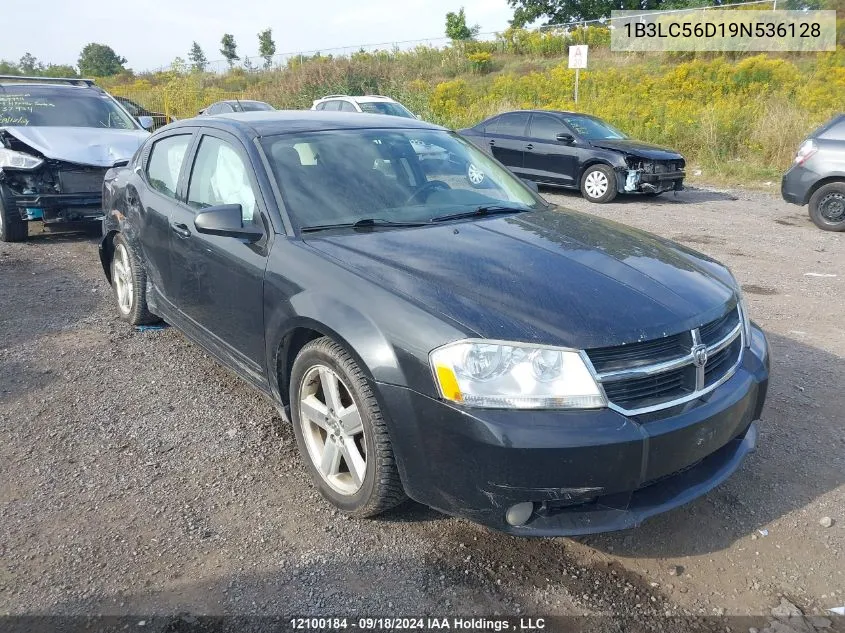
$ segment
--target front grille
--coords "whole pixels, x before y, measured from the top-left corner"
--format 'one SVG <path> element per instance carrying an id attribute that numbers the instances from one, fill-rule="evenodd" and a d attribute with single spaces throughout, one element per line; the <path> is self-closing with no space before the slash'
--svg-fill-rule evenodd
<path id="1" fill-rule="evenodd" d="M 609 401 L 614 407 L 629 415 L 633 415 L 670 407 L 702 395 L 733 373 L 739 362 L 742 350 L 741 319 L 737 306 L 722 316 L 693 330 L 658 339 L 619 346 L 591 349 L 586 352 Z"/>
<path id="2" fill-rule="evenodd" d="M 107 169 L 97 168 L 82 168 L 73 170 L 63 169 L 59 171 L 59 180 L 62 193 L 98 193 L 102 190 L 104 178 Z"/>

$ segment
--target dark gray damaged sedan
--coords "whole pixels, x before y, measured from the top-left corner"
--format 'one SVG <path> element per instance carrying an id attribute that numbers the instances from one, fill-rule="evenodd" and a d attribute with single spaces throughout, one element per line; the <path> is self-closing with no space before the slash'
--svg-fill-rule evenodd
<path id="1" fill-rule="evenodd" d="M 179 122 L 153 134 L 127 166 L 106 174 L 101 258 L 122 318 L 135 325 L 165 319 L 274 401 L 291 419 L 305 464 L 324 498 L 353 517 L 373 516 L 400 504 L 406 497 L 516 535 L 545 536 L 582 534 L 625 528 L 698 497 L 728 478 L 757 443 L 757 426 L 768 386 L 769 354 L 764 332 L 751 323 L 736 280 L 723 265 L 684 247 L 625 226 L 550 206 L 506 169 L 455 134 L 420 121 L 374 115 L 315 112 L 275 112 L 213 116 Z M 415 145 L 441 148 L 442 160 L 420 160 Z M 467 179 L 467 164 L 484 171 L 486 187 L 479 188 Z"/>

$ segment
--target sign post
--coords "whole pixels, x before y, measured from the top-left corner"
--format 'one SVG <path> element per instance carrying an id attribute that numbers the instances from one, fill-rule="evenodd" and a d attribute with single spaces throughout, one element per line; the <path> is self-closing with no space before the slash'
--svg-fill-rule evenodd
<path id="1" fill-rule="evenodd" d="M 569 69 L 575 69 L 575 90 L 574 99 L 576 104 L 578 103 L 579 91 L 580 69 L 587 68 L 588 45 L 575 45 L 569 47 Z"/>

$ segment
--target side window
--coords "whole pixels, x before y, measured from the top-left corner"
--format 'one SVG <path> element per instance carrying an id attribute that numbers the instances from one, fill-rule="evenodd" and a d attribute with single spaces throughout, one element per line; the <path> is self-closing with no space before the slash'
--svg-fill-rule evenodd
<path id="1" fill-rule="evenodd" d="M 179 176 L 191 138 L 190 134 L 169 136 L 153 143 L 146 167 L 146 173 L 148 180 L 152 187 L 161 193 L 175 199 Z"/>
<path id="2" fill-rule="evenodd" d="M 321 111 L 325 109 L 326 104 L 325 102 L 321 102 L 316 105 L 316 110 Z"/>
<path id="3" fill-rule="evenodd" d="M 346 101 L 342 101 L 340 102 L 341 106 L 341 111 L 348 112 L 358 112 L 353 104 Z"/>
<path id="4" fill-rule="evenodd" d="M 240 204 L 242 209 L 242 219 L 244 223 L 252 223 L 256 209 L 256 200 L 248 174 L 248 167 L 234 148 L 223 140 L 210 136 L 204 136 L 198 149 L 191 176 L 188 195 L 188 204 L 197 209 L 226 204 Z"/>
<path id="5" fill-rule="evenodd" d="M 329 111 L 339 111 L 341 106 L 341 102 L 337 100 L 330 101 L 324 102 L 324 110 Z"/>
<path id="6" fill-rule="evenodd" d="M 534 114 L 531 121 L 529 138 L 552 142 L 556 140 L 557 135 L 568 131 L 562 121 L 552 115 L 544 114 Z"/>
<path id="7" fill-rule="evenodd" d="M 498 130 L 498 125 L 501 118 L 500 116 L 489 121 L 483 129 L 486 134 L 496 134 Z"/>
<path id="8" fill-rule="evenodd" d="M 218 108 L 217 112 L 220 113 L 230 113 L 235 111 L 231 104 L 226 103 L 222 103 Z"/>
<path id="9" fill-rule="evenodd" d="M 501 116 L 498 120 L 495 134 L 503 136 L 525 136 L 528 118 L 528 113 L 509 113 Z"/>

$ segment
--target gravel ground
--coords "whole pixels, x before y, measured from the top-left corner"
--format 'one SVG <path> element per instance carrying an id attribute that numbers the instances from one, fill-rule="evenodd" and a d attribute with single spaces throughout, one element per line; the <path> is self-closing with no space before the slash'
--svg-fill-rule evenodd
<path id="1" fill-rule="evenodd" d="M 760 448 L 728 483 L 692 504 L 652 520 L 635 530 L 579 539 L 523 540 L 505 536 L 411 503 L 376 521 L 347 520 L 323 503 L 306 478 L 291 431 L 269 403 L 174 330 L 137 332 L 119 320 L 98 262 L 96 235 L 37 235 L 25 244 L 0 244 L 0 614 L 341 614 L 611 615 L 629 617 L 633 629 L 689 630 L 690 622 L 665 616 L 709 616 L 694 624 L 708 630 L 748 630 L 748 626 L 720 616 L 753 616 L 772 631 L 825 630 L 828 620 L 788 619 L 788 615 L 822 616 L 845 601 L 845 431 L 842 424 L 845 336 L 842 320 L 845 236 L 817 231 L 803 210 L 764 194 L 694 189 L 653 199 L 623 198 L 610 205 L 590 205 L 574 194 L 544 193 L 550 200 L 665 235 L 726 262 L 743 283 L 754 317 L 769 333 L 774 362 L 772 384 L 761 427 Z M 588 621 L 595 630 L 620 630 L 618 624 L 602 618 Z"/>

